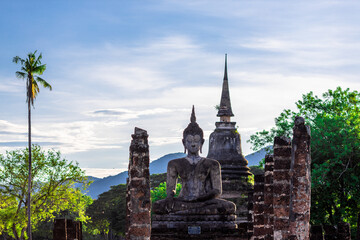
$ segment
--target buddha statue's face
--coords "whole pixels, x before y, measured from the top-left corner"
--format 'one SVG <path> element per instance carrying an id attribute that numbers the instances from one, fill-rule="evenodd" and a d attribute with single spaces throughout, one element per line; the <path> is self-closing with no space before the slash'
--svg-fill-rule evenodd
<path id="1" fill-rule="evenodd" d="M 201 148 L 203 143 L 204 143 L 204 139 L 202 139 L 200 135 L 189 135 L 191 134 L 187 135 L 185 139 L 183 139 L 183 142 L 185 147 L 188 151 L 189 154 L 198 154 L 198 153 Z"/>

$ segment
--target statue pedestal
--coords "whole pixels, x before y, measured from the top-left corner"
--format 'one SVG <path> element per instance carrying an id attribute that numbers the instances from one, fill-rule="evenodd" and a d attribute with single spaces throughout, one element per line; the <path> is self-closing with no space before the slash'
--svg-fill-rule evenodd
<path id="1" fill-rule="evenodd" d="M 169 240 L 192 239 L 202 239 L 207 240 L 211 239 L 234 240 L 239 240 L 248 239 L 246 233 L 246 228 L 239 228 L 236 222 L 236 215 L 179 215 L 175 214 L 159 215 L 153 214 L 151 240 Z"/>

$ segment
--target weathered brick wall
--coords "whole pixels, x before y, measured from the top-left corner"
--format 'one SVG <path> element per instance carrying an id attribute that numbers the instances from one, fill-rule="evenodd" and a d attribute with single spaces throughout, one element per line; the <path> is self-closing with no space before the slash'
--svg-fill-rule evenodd
<path id="1" fill-rule="evenodd" d="M 349 223 L 341 222 L 337 224 L 337 239 L 340 240 L 351 240 L 351 236 L 350 225 Z"/>
<path id="2" fill-rule="evenodd" d="M 295 117 L 295 125 L 293 129 L 292 151 L 291 166 L 291 182 L 290 217 L 290 233 L 293 239 L 304 240 L 308 240 L 310 233 L 310 227 L 309 223 L 310 219 L 311 189 L 311 180 L 310 176 L 311 170 L 310 141 L 310 128 L 304 124 L 304 119 L 300 117 Z"/>
<path id="3" fill-rule="evenodd" d="M 351 236 L 350 225 L 349 223 L 341 222 L 335 226 L 326 224 L 322 226 L 323 225 L 319 225 L 311 226 L 310 236 L 310 240 L 351 240 Z"/>
<path id="4" fill-rule="evenodd" d="M 296 116 L 292 143 L 289 138 L 283 137 L 275 137 L 273 151 L 273 155 L 267 155 L 265 159 L 265 179 L 259 176 L 255 176 L 253 212 L 254 230 L 252 239 L 278 239 L 309 240 L 310 232 L 310 224 L 311 183 L 310 174 L 311 170 L 310 143 L 310 128 L 304 125 L 304 119 Z"/>
<path id="5" fill-rule="evenodd" d="M 310 231 L 310 240 L 324 240 L 323 231 L 323 229 L 321 225 L 314 225 L 316 226 L 311 226 Z"/>
<path id="6" fill-rule="evenodd" d="M 265 169 L 264 190 L 264 228 L 265 240 L 271 240 L 273 239 L 274 227 L 274 219 L 273 198 L 273 172 L 274 166 L 273 155 L 266 155 L 265 158 Z"/>
<path id="7" fill-rule="evenodd" d="M 357 233 L 356 240 L 360 240 L 360 213 L 358 213 L 357 229 Z"/>
<path id="8" fill-rule="evenodd" d="M 291 179 L 290 174 L 291 152 L 291 142 L 289 138 L 283 137 L 275 137 L 274 142 L 274 154 L 273 187 L 273 200 L 274 222 L 274 240 L 288 239 L 290 234 L 289 229 L 289 216 L 290 194 L 290 181 Z"/>
<path id="9" fill-rule="evenodd" d="M 54 221 L 53 238 L 55 240 L 67 240 L 67 223 L 66 219 L 55 219 Z"/>
<path id="10" fill-rule="evenodd" d="M 336 226 L 330 225 L 323 225 L 324 233 L 324 239 L 327 240 L 336 240 L 337 238 L 337 233 Z"/>
<path id="11" fill-rule="evenodd" d="M 263 174 L 259 174 L 254 176 L 255 184 L 254 183 L 253 204 L 253 235 L 251 239 L 253 240 L 257 240 L 264 239 L 265 234 L 264 233 L 264 176 Z"/>
<path id="12" fill-rule="evenodd" d="M 131 240 L 150 240 L 151 232 L 151 222 L 150 213 L 151 209 L 150 192 L 149 156 L 148 135 L 146 131 L 139 128 L 135 128 L 135 132 L 132 136 L 132 141 L 130 147 L 130 155 L 128 173 L 129 175 L 127 183 L 128 183 L 127 190 L 127 228 L 126 239 Z"/>
<path id="13" fill-rule="evenodd" d="M 54 220 L 53 239 L 56 240 L 74 240 L 72 239 L 82 240 L 82 223 L 77 221 L 74 221 L 70 219 L 56 219 Z"/>
<path id="14" fill-rule="evenodd" d="M 249 189 L 248 192 L 248 214 L 247 218 L 248 222 L 247 229 L 247 233 L 250 239 L 251 236 L 253 236 L 253 224 L 254 220 L 253 215 L 253 204 L 254 200 L 253 197 L 254 191 L 253 189 Z"/>

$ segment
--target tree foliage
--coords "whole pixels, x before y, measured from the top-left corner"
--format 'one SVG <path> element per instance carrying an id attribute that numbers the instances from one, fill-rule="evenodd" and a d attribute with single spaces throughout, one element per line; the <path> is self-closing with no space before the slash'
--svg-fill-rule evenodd
<path id="1" fill-rule="evenodd" d="M 73 183 L 80 182 L 86 186 L 86 178 L 83 171 L 75 164 L 64 159 L 59 152 L 52 150 L 44 151 L 37 145 L 32 145 L 33 163 L 33 177 L 31 183 L 31 216 L 32 214 L 31 222 L 35 230 L 38 223 L 44 221 L 52 220 L 56 215 L 62 211 L 67 210 L 76 214 L 77 220 L 84 221 L 88 220 L 85 213 L 86 202 L 80 189 L 73 188 Z M 28 188 L 28 160 L 29 153 L 28 149 L 12 151 L 0 156 L 0 235 L 3 231 L 16 239 L 22 239 L 27 238 L 25 231 L 27 227 L 27 196 Z"/>
<path id="2" fill-rule="evenodd" d="M 152 190 L 151 191 L 151 201 L 152 203 L 159 200 L 164 199 L 167 197 L 166 188 L 166 182 L 161 182 L 158 187 L 156 187 Z M 176 198 L 178 196 L 180 192 L 182 187 L 181 183 L 177 183 L 176 187 L 176 191 L 175 196 Z"/>
<path id="3" fill-rule="evenodd" d="M 311 220 L 314 224 L 326 223 L 335 224 L 341 220 L 351 223 L 353 229 L 356 225 L 357 215 L 360 209 L 360 98 L 360 93 L 356 91 L 344 90 L 339 87 L 335 90 L 329 90 L 323 94 L 321 99 L 312 92 L 302 95 L 302 100 L 296 102 L 297 111 L 285 110 L 275 120 L 275 127 L 269 130 L 264 130 L 255 134 L 250 137 L 250 141 L 253 145 L 253 149 L 256 150 L 268 145 L 272 144 L 274 136 L 284 135 L 291 138 L 294 118 L 298 115 L 304 117 L 307 124 L 311 126 L 312 189 Z"/>
<path id="4" fill-rule="evenodd" d="M 98 199 L 94 200 L 92 204 L 87 208 L 86 213 L 91 219 L 87 225 L 87 230 L 88 234 L 93 235 L 101 235 L 104 239 L 108 239 L 107 236 L 110 235 L 114 236 L 118 235 L 119 236 L 124 235 L 125 231 L 126 221 L 126 184 L 119 184 L 121 185 L 111 186 L 110 190 L 99 195 Z"/>
<path id="5" fill-rule="evenodd" d="M 125 223 L 126 215 L 126 184 L 119 184 L 121 185 L 111 186 L 110 190 L 99 195 L 99 197 L 87 208 L 86 213 L 91 219 L 86 225 L 88 238 L 96 237 L 96 235 L 100 235 L 104 240 L 111 236 L 123 236 L 125 233 L 126 221 Z M 154 174 L 150 176 L 151 194 L 152 202 L 166 197 L 166 172 L 161 174 Z M 177 188 L 177 193 L 180 193 L 180 184 Z"/>
<path id="6" fill-rule="evenodd" d="M 41 59 L 42 61 L 42 55 L 40 52 L 39 56 L 36 56 L 37 50 L 33 53 L 29 53 L 26 59 L 23 59 L 18 56 L 14 57 L 13 60 L 14 63 L 19 63 L 22 65 L 21 70 L 23 71 L 17 71 L 16 74 L 17 78 L 22 79 L 27 79 L 27 102 L 32 105 L 34 105 L 34 101 L 40 90 L 39 84 L 46 88 L 52 90 L 51 85 L 45 80 L 39 76 L 43 74 L 46 69 L 46 64 L 42 64 Z"/>

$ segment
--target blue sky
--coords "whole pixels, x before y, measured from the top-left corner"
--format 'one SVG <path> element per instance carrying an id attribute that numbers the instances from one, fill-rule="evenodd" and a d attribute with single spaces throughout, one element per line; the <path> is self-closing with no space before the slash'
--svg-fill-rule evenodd
<path id="1" fill-rule="evenodd" d="M 53 85 L 53 92 L 41 88 L 33 113 L 33 140 L 46 148 L 57 148 L 70 160 L 77 161 L 81 167 L 88 169 L 111 169 L 115 172 L 127 168 L 129 143 L 135 126 L 146 129 L 149 134 L 150 154 L 152 161 L 165 154 L 184 150 L 181 143 L 182 130 L 188 125 L 191 107 L 195 105 L 198 122 L 205 132 L 204 156 L 207 154 L 208 136 L 214 130 L 217 119 L 214 105 L 219 105 L 224 64 L 224 54 L 228 52 L 228 65 L 230 92 L 233 110 L 242 138 L 243 154 L 251 153 L 250 145 L 245 141 L 255 132 L 273 126 L 274 118 L 285 108 L 294 108 L 294 103 L 302 94 L 312 91 L 319 94 L 339 86 L 358 91 L 360 87 L 360 14 L 360 3 L 356 1 L 271 1 L 35 1 L 1 1 L 0 6 L 0 41 L 1 45 L 0 68 L 0 152 L 26 146 L 27 136 L 27 110 L 25 102 L 25 82 L 15 78 L 15 72 L 21 67 L 11 62 L 14 56 L 24 57 L 28 52 L 36 50 L 43 53 L 43 61 L 48 65 L 43 77 Z"/>

